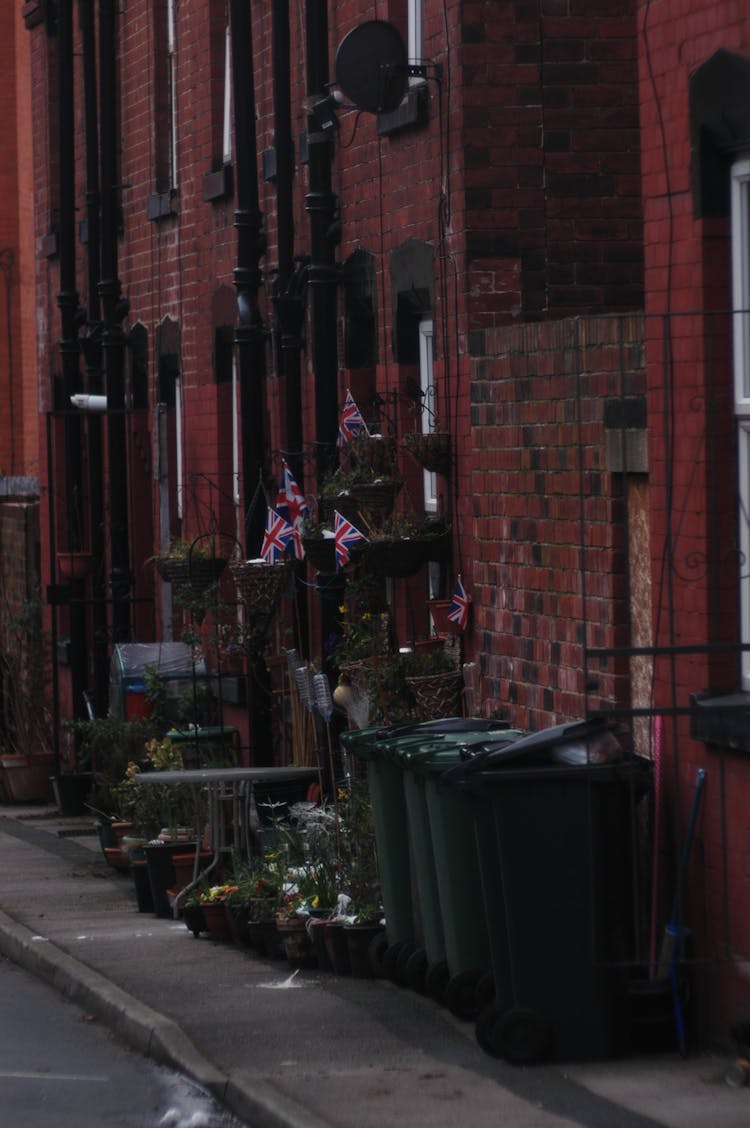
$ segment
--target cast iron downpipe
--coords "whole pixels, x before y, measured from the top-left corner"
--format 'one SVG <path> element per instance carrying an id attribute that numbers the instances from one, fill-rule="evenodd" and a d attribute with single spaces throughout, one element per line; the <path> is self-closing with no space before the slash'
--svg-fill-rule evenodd
<path id="1" fill-rule="evenodd" d="M 308 113 L 307 128 L 309 175 L 309 191 L 304 200 L 309 217 L 311 260 L 307 273 L 310 314 L 311 352 L 315 391 L 315 449 L 318 483 L 333 470 L 337 457 L 336 442 L 338 427 L 337 379 L 338 369 L 337 346 L 337 292 L 338 276 L 334 252 L 338 241 L 338 201 L 332 190 L 332 140 L 320 127 L 312 113 Z M 328 95 L 328 37 L 327 0 L 306 0 L 306 38 L 307 108 Z M 332 576 L 326 584 L 326 598 L 320 599 L 320 638 L 325 639 L 338 629 L 337 608 L 342 599 Z M 344 587 L 339 572 L 338 583 Z"/>
<path id="2" fill-rule="evenodd" d="M 304 494 L 303 428 L 302 423 L 301 366 L 302 329 L 304 316 L 303 287 L 304 271 L 302 265 L 295 271 L 293 204 L 294 158 L 291 116 L 289 0 L 274 0 L 272 14 L 274 145 L 276 157 L 276 191 L 278 271 L 273 298 L 275 310 L 279 373 L 285 393 L 285 447 L 290 468 L 300 488 Z M 296 592 L 301 654 L 307 654 L 308 644 L 306 588 L 298 583 Z M 303 573 L 304 563 L 297 570 Z"/>
<path id="3" fill-rule="evenodd" d="M 245 550 L 248 557 L 257 557 L 261 547 L 266 511 L 263 494 L 257 492 L 264 479 L 266 457 L 264 424 L 265 410 L 265 330 L 259 307 L 259 293 L 262 281 L 260 262 L 265 246 L 259 202 L 251 13 L 248 0 L 231 0 L 230 8 L 235 139 L 237 259 L 233 275 L 237 298 L 238 319 L 235 335 L 240 385 L 242 460 L 245 506 Z M 258 765 L 269 762 L 272 747 L 269 674 L 261 653 L 249 655 L 248 708 L 251 763 Z"/>
<path id="4" fill-rule="evenodd" d="M 316 457 L 319 477 L 330 471 L 335 463 L 338 422 L 336 305 L 338 276 L 335 262 L 337 199 L 332 190 L 332 143 L 330 137 L 321 130 L 313 115 L 309 113 L 307 123 L 309 174 L 309 191 L 304 200 L 310 221 L 311 262 L 308 271 L 311 331 L 311 350 L 315 389 Z M 306 0 L 306 53 L 308 106 L 328 95 L 328 37 L 327 0 Z"/>
<path id="5" fill-rule="evenodd" d="M 107 467 L 109 480 L 111 593 L 112 601 L 112 636 L 114 642 L 128 641 L 130 633 L 130 600 L 131 584 L 129 548 L 125 397 L 124 378 L 124 336 L 121 323 L 128 311 L 128 303 L 121 295 L 121 286 L 118 274 L 118 197 L 116 147 L 118 134 L 116 91 L 116 46 L 115 23 L 117 0 L 99 0 L 99 64 L 100 106 L 101 274 L 97 289 L 102 305 L 102 358 L 107 400 Z"/>
<path id="6" fill-rule="evenodd" d="M 69 551 L 81 551 L 83 530 L 82 497 L 81 422 L 71 407 L 70 396 L 79 391 L 79 358 L 78 327 L 80 312 L 75 269 L 75 171 L 72 0 L 59 0 L 57 21 L 58 55 L 59 199 L 60 206 L 58 240 L 60 289 L 57 298 L 61 316 L 61 338 L 59 343 L 62 365 L 64 448 L 66 546 Z M 83 693 L 86 687 L 85 611 L 82 601 L 83 583 L 80 579 L 70 581 L 70 654 L 71 688 L 74 716 L 79 717 L 84 713 Z"/>
<path id="7" fill-rule="evenodd" d="M 102 394 L 100 305 L 98 292 L 100 244 L 99 209 L 99 167 L 96 50 L 94 11 L 94 0 L 79 0 L 79 20 L 81 32 L 84 106 L 87 244 L 87 331 L 81 342 L 86 364 L 86 389 L 89 394 Z M 90 545 L 94 562 L 92 577 L 93 605 L 92 609 L 94 697 L 97 717 L 107 712 L 109 679 L 106 592 L 104 576 L 105 544 L 104 531 L 103 423 L 99 413 L 88 415 L 86 423 L 89 469 L 88 481 L 90 526 Z"/>

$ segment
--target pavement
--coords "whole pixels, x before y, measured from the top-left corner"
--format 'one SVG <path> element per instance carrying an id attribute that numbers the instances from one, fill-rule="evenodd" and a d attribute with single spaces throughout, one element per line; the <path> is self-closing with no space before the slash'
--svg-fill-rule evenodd
<path id="1" fill-rule="evenodd" d="M 556 1063 L 519 1067 L 486 1055 L 477 1044 L 472 1023 L 460 1021 L 431 1000 L 383 979 L 353 979 L 315 970 L 290 975 L 289 966 L 228 943 L 193 937 L 183 923 L 138 912 L 132 880 L 107 866 L 89 818 L 65 819 L 53 808 L 0 805 L 0 953 L 53 985 L 89 1018 L 99 1020 L 133 1048 L 188 1075 L 252 1128 L 379 1128 L 397 1122 L 405 1128 L 453 1128 L 459 1119 L 469 1128 L 562 1128 L 576 1124 L 592 1128 L 706 1128 L 745 1128 L 750 1122 L 750 1085 L 732 1088 L 724 1078 L 732 1058 L 727 1054 L 661 1052 L 592 1063 Z"/>

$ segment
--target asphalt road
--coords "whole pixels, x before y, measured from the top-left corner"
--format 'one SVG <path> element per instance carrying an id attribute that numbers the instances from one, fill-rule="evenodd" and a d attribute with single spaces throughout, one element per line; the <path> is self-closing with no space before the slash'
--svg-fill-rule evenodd
<path id="1" fill-rule="evenodd" d="M 193 1083 L 123 1047 L 104 1027 L 62 998 L 57 992 L 4 959 L 0 959 L 0 1124 L 23 1128 L 244 1128 L 239 1121 L 220 1109 L 211 1098 Z"/>

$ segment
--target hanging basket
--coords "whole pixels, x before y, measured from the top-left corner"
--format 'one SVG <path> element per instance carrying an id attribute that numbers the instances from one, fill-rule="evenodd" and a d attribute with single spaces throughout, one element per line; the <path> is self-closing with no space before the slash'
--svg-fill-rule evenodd
<path id="1" fill-rule="evenodd" d="M 460 715 L 462 679 L 458 671 L 449 671 L 443 673 L 406 678 L 406 682 L 414 697 L 416 719 L 422 721 L 451 716 Z"/>
<path id="2" fill-rule="evenodd" d="M 384 479 L 379 481 L 353 484 L 350 488 L 350 492 L 356 502 L 359 512 L 364 518 L 366 523 L 377 526 L 383 523 L 392 514 L 397 496 L 402 486 L 402 481 L 398 479 Z"/>
<path id="3" fill-rule="evenodd" d="M 335 537 L 322 537 L 310 536 L 302 538 L 302 542 L 306 558 L 318 572 L 331 575 L 337 571 L 335 544 Z M 366 546 L 366 542 L 362 542 L 355 545 L 349 546 L 349 553 L 350 561 L 357 559 L 362 553 Z"/>
<path id="4" fill-rule="evenodd" d="M 293 561 L 289 558 L 272 564 L 260 560 L 230 561 L 230 568 L 239 598 L 252 612 L 264 615 L 272 614 L 276 609 L 293 576 Z"/>
<path id="5" fill-rule="evenodd" d="M 156 567 L 162 579 L 181 589 L 191 589 L 196 596 L 202 595 L 213 584 L 217 581 L 227 564 L 226 557 L 216 557 L 171 558 L 167 556 L 156 559 Z"/>
<path id="6" fill-rule="evenodd" d="M 319 522 L 333 527 L 334 519 L 334 511 L 338 511 L 345 519 L 355 524 L 360 520 L 360 510 L 356 499 L 348 490 L 339 494 L 325 496 L 320 498 L 318 506 Z"/>
<path id="7" fill-rule="evenodd" d="M 307 536 L 302 538 L 302 542 L 306 558 L 314 568 L 323 573 L 332 573 L 336 572 L 335 537 L 323 537 Z"/>
<path id="8" fill-rule="evenodd" d="M 415 575 L 427 560 L 424 540 L 420 538 L 393 538 L 386 537 L 374 539 L 370 542 L 365 555 L 365 567 L 373 575 L 396 578 L 402 578 Z"/>
<path id="9" fill-rule="evenodd" d="M 367 435 L 362 434 L 352 439 L 348 445 L 348 450 L 353 456 L 357 464 L 370 472 L 373 478 L 392 476 L 396 461 L 396 443 L 392 437 L 379 434 Z"/>
<path id="10" fill-rule="evenodd" d="M 438 473 L 446 474 L 450 471 L 452 454 L 451 435 L 447 432 L 436 431 L 427 433 L 417 432 L 407 433 L 403 438 L 402 443 L 404 447 L 425 470 Z"/>

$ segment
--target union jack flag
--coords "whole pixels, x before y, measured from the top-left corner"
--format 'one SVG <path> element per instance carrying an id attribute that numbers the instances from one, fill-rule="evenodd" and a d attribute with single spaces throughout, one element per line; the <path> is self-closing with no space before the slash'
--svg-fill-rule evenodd
<path id="1" fill-rule="evenodd" d="M 292 544 L 295 557 L 300 560 L 304 558 L 304 549 L 302 543 L 302 524 L 305 516 L 308 512 L 308 505 L 286 461 L 282 461 L 282 470 L 275 508 L 277 514 L 286 520 L 293 528 Z"/>
<path id="2" fill-rule="evenodd" d="M 352 439 L 362 433 L 367 434 L 369 433 L 363 417 L 349 390 L 348 389 L 345 401 L 340 417 L 337 444 L 340 448 Z"/>
<path id="3" fill-rule="evenodd" d="M 448 620 L 453 622 L 463 631 L 466 627 L 468 621 L 469 605 L 471 601 L 471 597 L 467 595 L 459 575 L 457 581 L 456 586 L 448 611 L 447 616 Z"/>
<path id="4" fill-rule="evenodd" d="M 285 554 L 294 536 L 294 529 L 285 519 L 272 509 L 268 508 L 267 517 L 261 553 L 262 558 L 268 563 L 276 563 L 279 558 Z"/>
<path id="5" fill-rule="evenodd" d="M 296 526 L 301 523 L 308 510 L 308 506 L 304 496 L 286 461 L 282 461 L 282 470 L 275 508 L 277 513 L 284 517 L 290 525 Z"/>
<path id="6" fill-rule="evenodd" d="M 334 511 L 335 554 L 337 567 L 342 567 L 350 560 L 350 548 L 367 539 L 354 525 L 343 517 L 338 511 Z"/>

